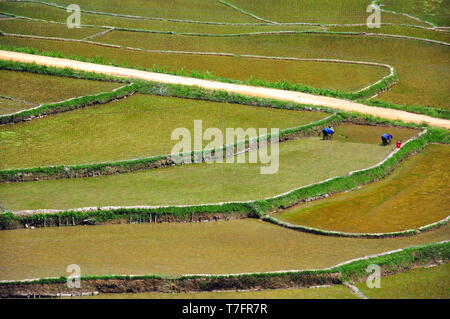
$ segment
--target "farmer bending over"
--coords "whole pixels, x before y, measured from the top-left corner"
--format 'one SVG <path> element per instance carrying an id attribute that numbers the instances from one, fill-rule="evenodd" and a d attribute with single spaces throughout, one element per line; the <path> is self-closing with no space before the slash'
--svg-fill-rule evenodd
<path id="1" fill-rule="evenodd" d="M 324 128 L 322 131 L 323 136 L 323 140 L 330 139 L 334 136 L 334 128 L 333 130 L 332 126 L 331 126 Z"/>
<path id="2" fill-rule="evenodd" d="M 390 144 L 393 138 L 394 137 L 390 134 L 389 134 L 386 133 L 381 136 L 383 146 L 384 145 L 386 145 Z"/>

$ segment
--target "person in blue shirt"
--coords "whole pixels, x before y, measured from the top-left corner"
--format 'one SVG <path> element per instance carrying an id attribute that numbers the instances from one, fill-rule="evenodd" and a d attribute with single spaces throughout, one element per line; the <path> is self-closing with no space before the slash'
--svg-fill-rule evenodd
<path id="1" fill-rule="evenodd" d="M 330 139 L 334 136 L 334 129 L 330 126 L 325 128 L 322 131 L 323 136 L 323 140 Z"/>
<path id="2" fill-rule="evenodd" d="M 384 145 L 386 145 L 390 144 L 393 138 L 394 137 L 390 134 L 386 133 L 381 136 L 383 146 Z"/>

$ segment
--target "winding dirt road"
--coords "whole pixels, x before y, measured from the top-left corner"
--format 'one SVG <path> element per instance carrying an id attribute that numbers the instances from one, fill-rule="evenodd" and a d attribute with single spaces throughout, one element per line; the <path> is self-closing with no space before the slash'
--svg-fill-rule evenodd
<path id="1" fill-rule="evenodd" d="M 150 72 L 118 67 L 83 62 L 66 59 L 41 56 L 0 50 L 0 59 L 5 60 L 49 66 L 61 68 L 68 68 L 107 75 L 125 78 L 132 78 L 150 81 L 172 84 L 177 84 L 201 87 L 207 89 L 230 92 L 248 96 L 279 100 L 320 106 L 324 106 L 345 111 L 351 111 L 392 120 L 398 120 L 420 124 L 426 122 L 430 125 L 450 129 L 450 120 L 440 119 L 418 114 L 411 113 L 399 110 L 389 109 L 369 106 L 347 100 L 303 93 L 292 91 L 226 83 L 208 80 Z"/>

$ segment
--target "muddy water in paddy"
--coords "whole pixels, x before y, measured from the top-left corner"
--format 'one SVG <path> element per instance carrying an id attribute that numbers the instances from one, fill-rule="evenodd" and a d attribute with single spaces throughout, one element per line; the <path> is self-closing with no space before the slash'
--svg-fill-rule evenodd
<path id="1" fill-rule="evenodd" d="M 356 191 L 337 195 L 327 199 L 296 206 L 289 209 L 276 216 L 285 221 L 324 229 L 353 232 L 388 232 L 416 228 L 443 219 L 449 215 L 449 202 L 450 197 L 448 159 L 450 155 L 450 145 L 429 145 L 424 151 L 406 161 L 390 176 L 379 182 L 371 184 Z"/>
<path id="2" fill-rule="evenodd" d="M 381 135 L 385 133 L 389 133 L 393 136 L 394 142 L 398 140 L 404 142 L 419 133 L 420 131 L 408 128 L 392 127 L 375 126 L 363 125 L 349 124 L 345 124 L 335 128 L 335 140 L 358 143 L 381 144 Z"/>
<path id="3" fill-rule="evenodd" d="M 437 230 L 410 237 L 390 239 L 363 239 L 337 238 L 308 234 L 286 229 L 254 219 L 202 223 L 113 225 L 98 226 L 49 228 L 29 230 L 0 231 L 0 280 L 9 279 L 18 279 L 67 275 L 66 268 L 68 264 L 79 264 L 83 275 L 116 274 L 148 274 L 152 273 L 170 275 L 197 273 L 230 273 L 295 269 L 306 269 L 328 267 L 349 259 L 355 258 L 408 246 L 445 240 L 450 237 L 450 227 L 446 226 Z"/>

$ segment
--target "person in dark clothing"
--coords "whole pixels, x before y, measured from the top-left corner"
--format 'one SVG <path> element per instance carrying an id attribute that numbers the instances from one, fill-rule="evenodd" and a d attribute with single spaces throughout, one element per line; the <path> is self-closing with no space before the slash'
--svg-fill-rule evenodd
<path id="1" fill-rule="evenodd" d="M 393 138 L 394 137 L 390 134 L 386 133 L 381 136 L 383 146 L 384 145 L 386 145 L 390 144 Z"/>
<path id="2" fill-rule="evenodd" d="M 330 126 L 328 127 L 323 129 L 322 132 L 323 136 L 323 140 L 330 139 L 333 137 L 334 133 L 334 129 Z"/>

